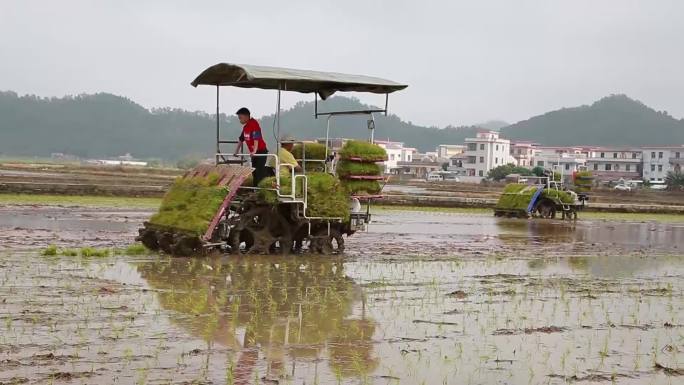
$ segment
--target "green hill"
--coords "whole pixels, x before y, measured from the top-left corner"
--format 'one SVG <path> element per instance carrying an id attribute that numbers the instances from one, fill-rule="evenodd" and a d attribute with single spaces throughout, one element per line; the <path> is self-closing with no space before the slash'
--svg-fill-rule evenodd
<path id="1" fill-rule="evenodd" d="M 212 147 L 212 128 L 215 124 L 212 116 L 202 113 L 171 109 L 150 111 L 127 99 L 105 93 L 59 98 L 41 98 L 33 96 L 19 96 L 12 92 L 0 92 L 0 154 L 7 156 L 48 156 L 55 151 L 86 157 L 100 157 L 121 155 L 129 152 L 137 157 L 171 159 L 193 154 L 208 154 Z"/>
<path id="2" fill-rule="evenodd" d="M 612 95 L 601 99 L 591 105 L 557 110 L 519 122 L 501 129 L 502 135 L 509 139 L 532 140 L 544 145 L 595 145 L 618 146 L 661 145 L 684 143 L 684 120 L 677 120 L 666 113 L 657 111 L 624 95 Z"/>
<path id="3" fill-rule="evenodd" d="M 53 98 L 42 98 L 34 96 L 19 96 L 13 92 L 0 92 L 0 156 L 48 156 L 52 153 L 58 152 L 93 158 L 114 156 L 129 153 L 139 158 L 156 158 L 173 160 L 189 156 L 196 157 L 210 156 L 214 152 L 215 116 L 202 112 L 192 112 L 170 108 L 149 110 L 126 98 L 104 93 Z M 403 141 L 424 151 L 433 150 L 438 143 L 461 143 L 465 137 L 474 135 L 475 127 L 439 129 L 435 127 L 424 127 L 403 121 L 395 115 L 385 116 L 377 114 L 376 119 L 376 138 Z M 300 102 L 292 108 L 281 112 L 281 131 L 306 140 L 325 136 L 326 118 L 313 119 L 313 102 Z M 366 118 L 359 116 L 335 117 L 330 136 L 338 137 L 367 138 Z M 319 111 L 368 109 L 355 98 L 335 97 L 319 104 Z M 238 137 L 239 125 L 234 116 L 221 116 L 224 140 Z M 259 119 L 266 139 L 272 147 L 275 141 L 272 131 L 273 115 Z"/>
<path id="4" fill-rule="evenodd" d="M 46 157 L 55 152 L 72 154 L 87 158 L 110 157 L 130 153 L 136 157 L 175 160 L 186 157 L 210 157 L 214 150 L 215 118 L 212 114 L 167 108 L 149 110 L 126 98 L 104 93 L 53 98 L 42 98 L 34 96 L 20 96 L 13 92 L 0 92 L 0 156 L 35 156 Z M 547 145 L 623 145 L 630 146 L 684 143 L 684 120 L 676 120 L 664 112 L 656 111 L 623 95 L 614 95 L 602 99 L 591 105 L 558 110 L 502 128 L 503 136 L 512 139 L 532 140 Z M 420 126 L 403 120 L 395 115 L 385 116 L 377 113 L 375 139 L 400 141 L 424 151 L 433 151 L 438 144 L 460 144 L 467 137 L 473 137 L 478 128 L 474 126 L 441 128 Z M 326 118 L 313 119 L 313 102 L 300 102 L 290 109 L 281 112 L 281 132 L 304 139 L 325 137 Z M 339 116 L 332 121 L 331 137 L 367 138 L 368 134 L 365 116 Z M 369 109 L 355 98 L 338 97 L 319 103 L 319 111 Z M 239 125 L 235 117 L 222 115 L 223 139 L 238 137 Z M 274 146 L 273 115 L 260 118 L 264 135 L 271 148 Z M 495 128 L 502 122 L 491 122 L 485 125 Z"/>

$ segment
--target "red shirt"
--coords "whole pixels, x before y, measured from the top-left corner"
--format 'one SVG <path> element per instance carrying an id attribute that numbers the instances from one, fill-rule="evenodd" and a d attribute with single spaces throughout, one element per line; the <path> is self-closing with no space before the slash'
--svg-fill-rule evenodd
<path id="1" fill-rule="evenodd" d="M 252 152 L 263 151 L 268 150 L 265 142 L 263 139 L 261 129 L 259 124 L 254 118 L 250 118 L 247 123 L 243 127 L 242 133 L 240 139 L 244 141 Z"/>

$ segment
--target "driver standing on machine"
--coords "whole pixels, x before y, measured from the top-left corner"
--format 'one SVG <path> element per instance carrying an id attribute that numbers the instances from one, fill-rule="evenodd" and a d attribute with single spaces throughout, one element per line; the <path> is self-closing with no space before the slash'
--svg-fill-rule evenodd
<path id="1" fill-rule="evenodd" d="M 251 164 L 254 169 L 253 174 L 253 186 L 257 187 L 260 181 L 269 175 L 266 166 L 267 157 L 262 154 L 268 154 L 268 149 L 263 137 L 259 123 L 251 117 L 250 111 L 246 108 L 242 106 L 236 113 L 240 122 L 243 126 L 242 132 L 238 140 L 237 146 L 234 155 L 237 156 L 244 142 L 245 143 L 251 157 Z"/>

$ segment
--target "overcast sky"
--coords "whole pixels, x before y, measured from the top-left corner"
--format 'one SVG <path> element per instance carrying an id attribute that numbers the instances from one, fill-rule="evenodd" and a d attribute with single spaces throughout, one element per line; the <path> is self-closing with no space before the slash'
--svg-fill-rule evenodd
<path id="1" fill-rule="evenodd" d="M 668 111 L 676 117 L 684 117 L 684 0 L 628 0 L 372 1 L 280 1 L 188 1 L 0 0 L 0 89 L 46 96 L 56 96 L 103 91 L 125 96 L 147 107 L 171 106 L 194 110 L 213 111 L 214 93 L 210 87 L 194 89 L 188 83 L 205 68 L 219 62 L 244 63 L 374 75 L 409 84 L 408 89 L 390 96 L 390 109 L 406 120 L 425 125 L 469 124 L 494 119 L 513 122 L 554 109 L 590 103 L 610 93 L 625 93 L 657 109 Z M 275 111 L 275 92 L 223 88 L 221 108 L 231 112 L 243 105 L 250 107 L 257 116 Z M 299 100 L 313 100 L 312 95 L 288 94 L 284 101 L 287 107 Z M 384 97 L 359 95 L 364 102 L 382 104 Z"/>

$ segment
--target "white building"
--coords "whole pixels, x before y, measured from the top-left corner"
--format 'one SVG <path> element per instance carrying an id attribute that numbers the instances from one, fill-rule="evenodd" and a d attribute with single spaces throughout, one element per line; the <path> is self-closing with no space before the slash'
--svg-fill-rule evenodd
<path id="1" fill-rule="evenodd" d="M 631 148 L 618 148 L 598 147 L 592 149 L 587 160 L 587 168 L 594 176 L 599 181 L 617 181 L 621 179 L 628 180 L 638 180 L 642 179 L 642 153 L 641 149 Z"/>
<path id="2" fill-rule="evenodd" d="M 532 167 L 541 167 L 547 170 L 552 170 L 560 172 L 565 175 L 571 175 L 573 172 L 585 169 L 588 156 L 587 150 L 577 147 L 543 147 L 541 146 L 534 149 L 534 156 L 532 160 Z"/>
<path id="3" fill-rule="evenodd" d="M 436 147 L 437 158 L 446 160 L 451 158 L 454 156 L 461 154 L 465 152 L 466 146 L 464 145 L 459 145 L 441 144 Z"/>
<path id="4" fill-rule="evenodd" d="M 511 151 L 511 157 L 515 159 L 515 164 L 522 167 L 533 168 L 533 159 L 535 154 L 535 150 L 538 146 L 538 143 L 517 141 L 512 143 L 510 147 Z"/>
<path id="5" fill-rule="evenodd" d="M 681 171 L 684 166 L 684 145 L 678 145 L 676 146 L 660 146 L 644 147 L 641 149 L 643 152 L 643 180 L 647 180 L 653 182 L 663 182 L 670 171 Z"/>
<path id="6" fill-rule="evenodd" d="M 516 162 L 510 155 L 510 141 L 499 137 L 499 133 L 494 131 L 483 131 L 477 133 L 476 138 L 465 138 L 466 147 L 465 154 L 467 156 L 465 164 L 463 165 L 467 172 L 468 176 L 486 177 L 488 172 L 493 168 L 510 163 Z"/>
<path id="7" fill-rule="evenodd" d="M 414 154 L 417 152 L 415 148 L 409 147 L 405 147 L 403 142 L 383 141 L 376 140 L 374 143 L 383 148 L 387 152 L 388 160 L 383 163 L 385 174 L 390 174 L 399 169 L 398 162 L 412 162 L 414 158 Z"/>

